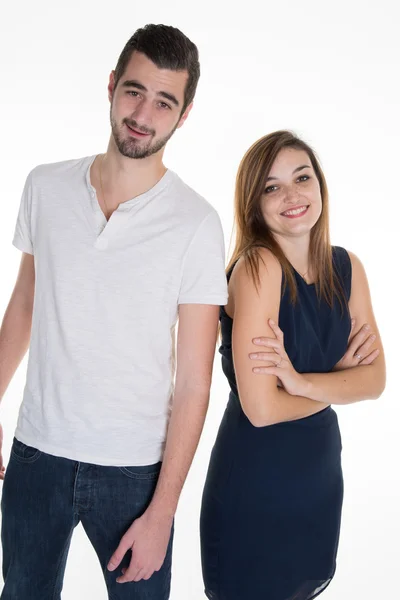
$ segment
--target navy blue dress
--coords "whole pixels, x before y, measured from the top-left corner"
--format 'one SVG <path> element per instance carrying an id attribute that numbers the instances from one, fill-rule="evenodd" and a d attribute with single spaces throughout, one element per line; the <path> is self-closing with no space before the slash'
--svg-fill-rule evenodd
<path id="1" fill-rule="evenodd" d="M 214 600 L 311 600 L 324 590 L 334 576 L 339 536 L 343 494 L 343 481 L 341 465 L 341 440 L 336 413 L 330 406 L 309 417 L 258 428 L 254 427 L 243 412 L 238 396 L 232 356 L 231 339 L 233 322 L 221 307 L 222 344 L 220 348 L 223 370 L 230 384 L 231 392 L 212 453 L 203 495 L 200 527 L 203 576 L 207 598 Z M 292 306 L 288 288 L 282 291 L 278 325 L 284 332 L 285 348 L 295 369 L 299 372 L 329 372 L 346 352 L 351 325 L 348 307 L 342 308 L 337 298 L 332 309 L 325 301 L 318 299 L 315 286 L 304 281 L 295 271 L 299 302 Z M 351 288 L 351 264 L 349 256 L 343 248 L 333 247 L 333 263 L 348 302 Z"/>

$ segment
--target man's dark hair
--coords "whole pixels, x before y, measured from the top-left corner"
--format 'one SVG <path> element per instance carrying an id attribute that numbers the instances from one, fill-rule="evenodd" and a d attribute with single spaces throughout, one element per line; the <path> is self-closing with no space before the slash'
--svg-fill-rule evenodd
<path id="1" fill-rule="evenodd" d="M 142 53 L 155 64 L 158 68 L 176 71 L 188 71 L 188 78 L 185 89 L 183 112 L 194 98 L 200 74 L 200 68 L 198 50 L 195 44 L 178 29 L 173 27 L 160 24 L 149 24 L 137 30 L 127 42 L 119 57 L 115 71 L 115 87 L 123 75 L 134 51 Z"/>

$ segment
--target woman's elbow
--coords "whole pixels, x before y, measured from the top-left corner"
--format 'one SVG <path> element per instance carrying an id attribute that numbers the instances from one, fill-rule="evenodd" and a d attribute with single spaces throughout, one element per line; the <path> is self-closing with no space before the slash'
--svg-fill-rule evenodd
<path id="1" fill-rule="evenodd" d="M 364 378 L 364 394 L 365 394 L 363 399 L 368 400 L 376 400 L 380 398 L 384 391 L 386 386 L 386 370 L 384 361 L 380 362 L 375 363 L 368 365 L 362 368 L 368 369 Z"/>
<path id="2" fill-rule="evenodd" d="M 382 395 L 386 387 L 386 378 L 384 377 L 379 381 L 378 381 L 374 390 L 374 393 L 371 399 L 375 400 L 379 399 Z"/>
<path id="3" fill-rule="evenodd" d="M 384 361 L 382 361 L 380 365 L 380 367 L 376 374 L 375 383 L 375 394 L 373 399 L 378 399 L 383 393 L 386 387 L 386 366 Z"/>
<path id="4" fill-rule="evenodd" d="M 242 392 L 239 396 L 242 409 L 249 422 L 256 428 L 260 428 L 272 425 L 278 423 L 278 413 L 277 408 L 279 400 L 278 395 L 278 387 L 275 394 L 274 390 L 260 391 L 254 389 L 247 390 L 247 393 Z"/>
<path id="5" fill-rule="evenodd" d="M 256 428 L 260 428 L 265 427 L 271 424 L 265 419 L 261 418 L 260 419 L 258 415 L 256 416 L 246 414 L 246 416 L 252 426 Z"/>
<path id="6" fill-rule="evenodd" d="M 250 407 L 252 408 L 242 407 L 245 415 L 253 427 L 258 428 L 266 427 L 275 424 L 276 420 L 273 415 L 271 410 L 266 407 L 261 408 Z"/>

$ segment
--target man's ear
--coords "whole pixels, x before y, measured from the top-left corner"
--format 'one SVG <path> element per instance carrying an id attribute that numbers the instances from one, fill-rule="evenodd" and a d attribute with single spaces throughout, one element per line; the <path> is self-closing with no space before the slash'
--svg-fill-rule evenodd
<path id="1" fill-rule="evenodd" d="M 177 128 L 180 128 L 184 123 L 188 117 L 193 107 L 194 102 L 191 102 L 185 110 L 180 119 L 178 124 Z"/>
<path id="2" fill-rule="evenodd" d="M 113 70 L 110 74 L 109 78 L 108 89 L 108 97 L 110 102 L 111 102 L 115 88 L 115 71 Z"/>

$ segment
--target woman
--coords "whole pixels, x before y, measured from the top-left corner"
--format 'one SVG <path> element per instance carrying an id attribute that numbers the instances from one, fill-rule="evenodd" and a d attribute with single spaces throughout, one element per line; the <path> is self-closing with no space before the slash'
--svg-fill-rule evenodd
<path id="1" fill-rule="evenodd" d="M 212 454 L 203 497 L 201 520 L 202 561 L 206 595 L 213 600 L 311 600 L 325 589 L 334 576 L 339 535 L 343 492 L 341 461 L 341 441 L 336 414 L 330 405 L 343 404 L 379 397 L 385 386 L 385 369 L 382 345 L 372 310 L 367 280 L 362 265 L 356 256 L 329 244 L 328 197 L 325 179 L 315 154 L 308 145 L 289 132 L 280 131 L 259 139 L 246 153 L 239 168 L 236 185 L 235 216 L 237 235 L 236 246 L 228 268 L 229 298 L 227 306 L 221 309 L 222 365 L 230 385 L 231 393 Z M 267 348 L 252 363 L 255 337 L 261 335 Z"/>

